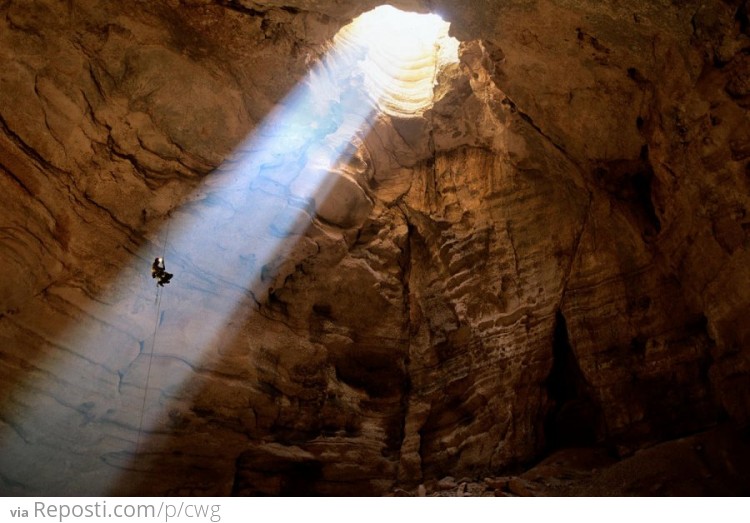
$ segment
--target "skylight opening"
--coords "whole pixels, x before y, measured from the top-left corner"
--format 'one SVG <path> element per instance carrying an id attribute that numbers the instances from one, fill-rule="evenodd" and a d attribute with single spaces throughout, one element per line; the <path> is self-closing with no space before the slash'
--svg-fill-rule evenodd
<path id="1" fill-rule="evenodd" d="M 357 65 L 364 78 L 365 89 L 380 111 L 393 116 L 419 116 L 432 105 L 434 88 L 439 71 L 448 64 L 458 62 L 458 40 L 449 36 L 449 24 L 434 14 L 421 14 L 401 11 L 391 6 L 384 5 L 363 14 L 339 31 L 335 38 L 336 47 L 346 48 L 361 55 Z"/>

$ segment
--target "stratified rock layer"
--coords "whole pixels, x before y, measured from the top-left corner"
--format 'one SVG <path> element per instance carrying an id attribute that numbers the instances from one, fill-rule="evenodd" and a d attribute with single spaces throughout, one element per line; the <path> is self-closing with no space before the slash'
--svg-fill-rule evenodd
<path id="1" fill-rule="evenodd" d="M 484 3 L 482 13 L 452 1 L 429 2 L 447 18 L 461 43 L 460 60 L 437 73 L 434 104 L 418 118 L 391 118 L 357 102 L 362 83 L 337 69 L 347 54 L 326 55 L 338 29 L 376 2 L 281 1 L 36 2 L 0 2 L 0 181 L 4 204 L 0 208 L 0 392 L 0 492 L 7 494 L 378 494 L 452 478 L 491 478 L 497 492 L 533 493 L 535 477 L 497 479 L 559 447 L 604 444 L 622 455 L 729 420 L 742 426 L 750 422 L 750 257 L 748 205 L 750 74 L 747 4 L 742 2 L 622 3 L 564 0 Z M 157 294 L 148 272 L 152 259 L 164 255 L 175 279 Z M 310 102 L 293 122 L 282 122 L 301 99 Z M 425 12 L 423 2 L 404 0 L 397 6 Z"/>

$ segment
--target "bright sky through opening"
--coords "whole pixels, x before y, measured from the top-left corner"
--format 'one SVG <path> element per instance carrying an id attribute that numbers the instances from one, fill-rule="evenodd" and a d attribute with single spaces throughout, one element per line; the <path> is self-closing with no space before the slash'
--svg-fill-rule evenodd
<path id="1" fill-rule="evenodd" d="M 438 70 L 445 65 L 458 62 L 458 41 L 448 36 L 449 24 L 434 14 L 421 14 L 401 11 L 391 6 L 381 6 L 359 16 L 336 35 L 336 46 L 347 45 L 363 50 L 364 58 L 358 65 L 364 74 L 366 88 L 377 104 L 380 110 L 393 116 L 406 116 L 417 115 L 432 105 L 434 87 Z"/>

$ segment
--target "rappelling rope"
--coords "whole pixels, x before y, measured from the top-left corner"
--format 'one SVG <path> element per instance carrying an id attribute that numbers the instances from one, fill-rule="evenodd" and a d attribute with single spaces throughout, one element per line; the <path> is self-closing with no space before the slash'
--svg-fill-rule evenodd
<path id="1" fill-rule="evenodd" d="M 152 338 L 151 350 L 149 356 L 149 360 L 141 410 L 136 443 L 135 456 L 139 455 L 142 432 L 143 422 L 152 366 L 157 334 L 161 318 L 161 311 L 162 287 L 157 284 L 157 300 L 156 298 L 157 309 Z M 164 259 L 166 252 L 166 248 L 169 236 L 169 228 L 171 223 L 170 216 L 171 213 L 168 213 L 168 219 L 162 253 L 162 259 Z"/>

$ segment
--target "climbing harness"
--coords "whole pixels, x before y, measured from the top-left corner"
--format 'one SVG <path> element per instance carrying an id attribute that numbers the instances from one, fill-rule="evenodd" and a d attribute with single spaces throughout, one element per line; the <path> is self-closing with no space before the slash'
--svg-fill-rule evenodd
<path id="1" fill-rule="evenodd" d="M 163 257 L 157 257 L 152 264 L 151 272 L 152 278 L 157 279 L 157 285 L 162 287 L 166 284 L 168 284 L 173 276 L 173 274 L 167 272 L 166 269 Z"/>

